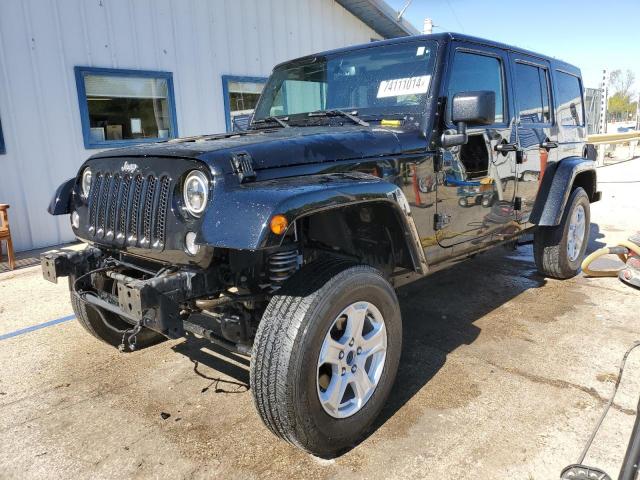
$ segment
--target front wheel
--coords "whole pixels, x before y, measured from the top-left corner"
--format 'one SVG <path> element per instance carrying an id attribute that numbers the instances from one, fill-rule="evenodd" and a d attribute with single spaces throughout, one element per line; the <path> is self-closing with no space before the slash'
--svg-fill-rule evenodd
<path id="1" fill-rule="evenodd" d="M 310 264 L 297 272 L 269 303 L 257 331 L 251 365 L 251 387 L 257 409 L 263 421 L 274 434 L 320 457 L 332 457 L 354 445 L 364 436 L 384 405 L 393 385 L 400 357 L 402 335 L 400 310 L 394 290 L 379 271 L 369 266 L 357 265 L 339 260 L 325 260 Z"/>
<path id="2" fill-rule="evenodd" d="M 538 227 L 534 235 L 534 257 L 538 271 L 545 276 L 561 279 L 567 279 L 573 277 L 578 273 L 589 241 L 590 225 L 590 204 L 588 196 L 583 188 L 579 187 L 573 190 L 565 208 L 560 224 L 553 227 Z"/>

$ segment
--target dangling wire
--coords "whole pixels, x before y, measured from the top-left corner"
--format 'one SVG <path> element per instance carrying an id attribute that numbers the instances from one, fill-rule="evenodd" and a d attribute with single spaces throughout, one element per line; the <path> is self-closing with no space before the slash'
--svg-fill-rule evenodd
<path id="1" fill-rule="evenodd" d="M 73 284 L 72 288 L 75 294 L 85 293 L 80 291 L 78 291 L 77 288 L 79 281 L 93 274 L 112 269 L 115 265 L 112 259 L 107 259 L 105 263 L 107 263 L 103 267 L 92 270 L 76 278 Z"/>
<path id="2" fill-rule="evenodd" d="M 612 395 L 604 410 L 581 455 L 577 463 L 582 464 L 594 439 L 604 420 L 609 410 L 613 403 L 619 387 L 627 359 L 631 352 L 640 345 L 640 341 L 635 341 L 632 345 L 625 353 L 621 362 L 618 375 Z"/>
<path id="3" fill-rule="evenodd" d="M 113 269 L 115 263 L 113 259 L 107 259 L 104 266 L 90 271 L 78 277 L 74 282 L 72 287 L 74 294 L 78 295 L 85 303 L 94 309 L 106 327 L 118 334 L 122 334 L 121 344 L 117 348 L 123 353 L 127 347 L 132 351 L 136 350 L 137 336 L 143 328 L 143 319 L 141 319 L 132 327 L 124 330 L 116 328 L 108 322 L 100 308 L 83 299 L 88 292 L 82 291 L 77 288 L 80 281 L 93 274 Z"/>
<path id="4" fill-rule="evenodd" d="M 121 343 L 118 348 L 122 353 L 126 350 L 126 346 L 128 346 L 130 351 L 134 351 L 136 348 L 137 338 L 137 334 L 139 334 L 142 329 L 143 318 L 141 318 L 136 324 L 135 326 L 131 328 L 124 331 L 123 334 Z"/>

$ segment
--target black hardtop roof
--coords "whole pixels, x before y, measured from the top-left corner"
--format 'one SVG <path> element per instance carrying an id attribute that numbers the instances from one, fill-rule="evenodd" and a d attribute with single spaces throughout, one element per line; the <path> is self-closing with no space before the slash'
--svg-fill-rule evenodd
<path id="1" fill-rule="evenodd" d="M 355 50 L 381 46 L 413 42 L 423 40 L 433 40 L 443 43 L 459 40 L 484 46 L 494 47 L 509 51 L 525 54 L 529 56 L 535 57 L 549 61 L 553 67 L 576 75 L 580 75 L 580 69 L 575 66 L 561 60 L 535 52 L 498 42 L 468 35 L 451 32 L 443 32 L 434 34 L 410 36 L 401 37 L 362 44 L 349 46 L 327 51 L 320 52 L 279 63 L 275 68 L 288 63 L 308 59 L 319 56 L 334 55 Z"/>

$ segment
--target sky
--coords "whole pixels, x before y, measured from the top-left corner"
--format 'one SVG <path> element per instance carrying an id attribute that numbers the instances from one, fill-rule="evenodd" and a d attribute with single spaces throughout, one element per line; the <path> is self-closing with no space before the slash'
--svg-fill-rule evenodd
<path id="1" fill-rule="evenodd" d="M 598 88 L 601 81 L 602 70 L 630 69 L 635 73 L 636 79 L 633 89 L 636 93 L 640 90 L 640 0 L 581 1 L 569 0 L 537 0 L 530 2 L 510 0 L 413 0 L 403 16 L 422 32 L 424 18 L 429 17 L 435 22 L 434 33 L 451 31 L 490 39 L 517 46 L 564 60 L 581 68 L 586 87 Z M 406 0 L 386 0 L 395 10 L 399 10 L 406 4 Z"/>

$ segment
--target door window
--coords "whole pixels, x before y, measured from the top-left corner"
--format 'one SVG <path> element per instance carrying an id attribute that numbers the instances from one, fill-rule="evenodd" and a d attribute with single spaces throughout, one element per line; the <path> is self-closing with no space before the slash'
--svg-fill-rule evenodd
<path id="1" fill-rule="evenodd" d="M 504 123 L 504 103 L 503 99 L 504 93 L 503 69 L 502 62 L 496 57 L 461 51 L 457 51 L 455 55 L 448 90 L 449 107 L 448 112 L 448 118 L 451 119 L 451 101 L 455 93 L 471 91 L 495 91 L 496 103 L 495 119 L 496 123 Z"/>
<path id="2" fill-rule="evenodd" d="M 521 123 L 551 123 L 549 101 L 549 84 L 548 73 L 546 69 L 533 65 L 521 63 L 516 63 L 515 69 L 516 83 L 516 91 L 518 110 L 518 116 Z"/>
<path id="3" fill-rule="evenodd" d="M 557 105 L 559 121 L 562 126 L 584 126 L 584 117 L 582 95 L 580 80 L 578 77 L 564 72 L 557 71 L 556 79 L 557 87 L 558 105 Z"/>

